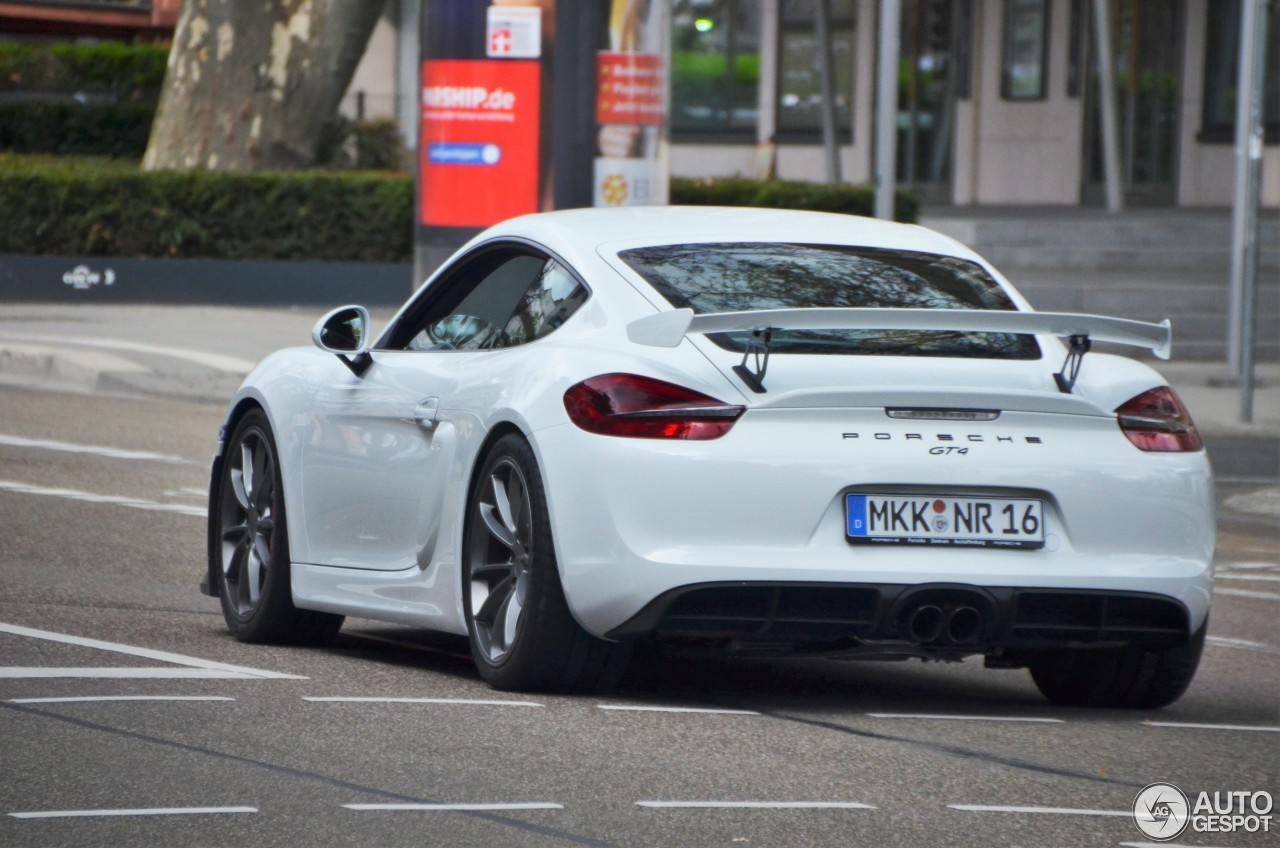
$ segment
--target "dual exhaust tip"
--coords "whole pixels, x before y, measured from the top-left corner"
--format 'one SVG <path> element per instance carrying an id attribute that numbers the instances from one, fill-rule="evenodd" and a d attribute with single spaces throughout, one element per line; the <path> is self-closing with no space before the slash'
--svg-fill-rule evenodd
<path id="1" fill-rule="evenodd" d="M 923 604 L 908 611 L 903 619 L 906 635 L 913 641 L 923 644 L 936 643 L 943 641 L 950 644 L 964 645 L 976 643 L 984 629 L 983 615 L 977 608 L 970 606 L 959 606 L 947 611 L 933 604 Z"/>

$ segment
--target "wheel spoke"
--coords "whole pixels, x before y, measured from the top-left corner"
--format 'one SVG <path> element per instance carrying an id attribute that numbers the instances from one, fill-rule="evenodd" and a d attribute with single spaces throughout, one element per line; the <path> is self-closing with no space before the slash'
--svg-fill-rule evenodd
<path id="1" fill-rule="evenodd" d="M 518 591 L 513 590 L 509 595 L 502 618 L 502 642 L 504 650 L 509 650 L 515 643 L 517 628 L 523 608 Z"/>
<path id="2" fill-rule="evenodd" d="M 254 494 L 254 505 L 260 514 L 269 511 L 272 499 L 274 495 L 275 481 L 274 469 L 271 461 L 264 461 L 260 477 L 255 472 L 255 479 L 257 483 L 257 490 Z"/>
<path id="3" fill-rule="evenodd" d="M 474 612 L 474 620 L 490 625 L 496 621 L 495 617 L 499 609 L 505 602 L 507 598 L 514 594 L 515 588 L 515 581 L 513 577 L 508 576 L 493 586 L 479 609 Z"/>
<path id="4" fill-rule="evenodd" d="M 513 569 L 509 562 L 494 562 L 492 563 L 485 563 L 472 566 L 470 572 L 472 579 L 486 580 L 496 579 L 500 577 L 509 575 Z"/>
<path id="5" fill-rule="evenodd" d="M 235 497 L 242 511 L 247 512 L 251 507 L 249 500 L 249 495 L 245 485 L 244 472 L 240 469 L 232 468 L 229 475 Z"/>
<path id="6" fill-rule="evenodd" d="M 256 606 L 260 597 L 260 582 L 263 569 L 263 564 L 258 554 L 256 545 L 250 552 L 246 561 L 246 576 L 248 603 L 250 607 Z"/>
<path id="7" fill-rule="evenodd" d="M 241 523 L 224 529 L 221 536 L 223 542 L 230 543 L 239 547 L 249 532 L 247 524 Z"/>
<path id="8" fill-rule="evenodd" d="M 247 439 L 241 445 L 241 473 L 244 498 L 242 505 L 247 511 L 251 506 L 256 482 L 254 465 L 255 457 Z"/>
<path id="9" fill-rule="evenodd" d="M 243 560 L 249 549 L 249 540 L 247 532 L 236 544 L 229 557 L 224 555 L 223 571 L 224 577 L 230 582 L 239 582 L 243 566 Z"/>
<path id="10" fill-rule="evenodd" d="M 496 516 L 494 506 L 481 503 L 479 507 L 480 516 L 492 537 L 509 549 L 513 548 L 516 542 L 515 534 Z"/>
<path id="11" fill-rule="evenodd" d="M 274 517 L 268 515 L 260 518 L 258 522 L 258 529 L 260 533 L 268 536 L 274 531 L 275 525 Z"/>
<path id="12" fill-rule="evenodd" d="M 498 475 L 493 475 L 492 480 L 496 506 L 501 519 L 513 539 L 518 537 L 518 530 L 514 520 L 510 501 L 506 487 Z"/>

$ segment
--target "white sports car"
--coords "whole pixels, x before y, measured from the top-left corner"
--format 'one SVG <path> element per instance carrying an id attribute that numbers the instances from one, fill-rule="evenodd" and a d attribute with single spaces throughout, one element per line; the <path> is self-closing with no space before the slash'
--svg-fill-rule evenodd
<path id="1" fill-rule="evenodd" d="M 1069 705 L 1157 707 L 1178 699 L 1195 673 L 1207 629 L 1215 538 L 1213 483 L 1207 456 L 1186 409 L 1156 371 L 1132 359 L 1089 351 L 1092 341 L 1135 346 L 1168 356 L 1170 326 L 1094 316 L 1035 312 L 998 272 L 962 244 L 923 228 L 822 213 L 712 208 L 569 210 L 512 219 L 475 237 L 416 292 L 375 341 L 362 307 L 339 308 L 317 323 L 313 347 L 279 351 L 256 367 L 230 405 L 212 470 L 206 593 L 219 596 L 229 627 L 241 641 L 316 640 L 334 635 L 346 614 L 468 635 L 479 674 L 497 688 L 584 688 L 617 667 L 636 640 L 746 655 L 950 660 L 981 654 L 992 668 L 1026 667 L 1048 699 Z"/>

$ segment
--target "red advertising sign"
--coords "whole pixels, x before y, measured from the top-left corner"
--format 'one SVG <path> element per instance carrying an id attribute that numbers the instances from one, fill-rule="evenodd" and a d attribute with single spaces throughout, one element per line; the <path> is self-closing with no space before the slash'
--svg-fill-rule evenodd
<path id="1" fill-rule="evenodd" d="M 422 73 L 420 216 L 422 224 L 438 226 L 481 227 L 518 215 L 538 210 L 540 93 L 540 62 L 520 60 L 430 60 L 423 62 Z"/>
<path id="2" fill-rule="evenodd" d="M 597 54 L 597 122 L 602 125 L 615 124 L 637 124 L 660 125 L 664 123 L 665 79 L 661 55 L 649 53 L 602 51 Z"/>

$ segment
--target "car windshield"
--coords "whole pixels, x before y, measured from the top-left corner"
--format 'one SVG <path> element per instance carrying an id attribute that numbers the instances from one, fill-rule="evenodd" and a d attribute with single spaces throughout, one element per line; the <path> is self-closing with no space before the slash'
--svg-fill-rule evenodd
<path id="1" fill-rule="evenodd" d="M 793 308 L 915 308 L 1016 310 L 1016 305 L 988 272 L 975 263 L 954 257 L 904 250 L 796 243 L 703 243 L 653 246 L 620 251 L 618 255 L 676 308 L 692 308 L 695 313 L 704 313 Z M 1040 350 L 1032 335 L 939 331 L 828 330 L 802 331 L 774 331 L 770 347 L 773 353 L 864 354 L 1024 359 L 1039 359 Z M 741 352 L 748 333 L 709 334 L 720 347 Z"/>

